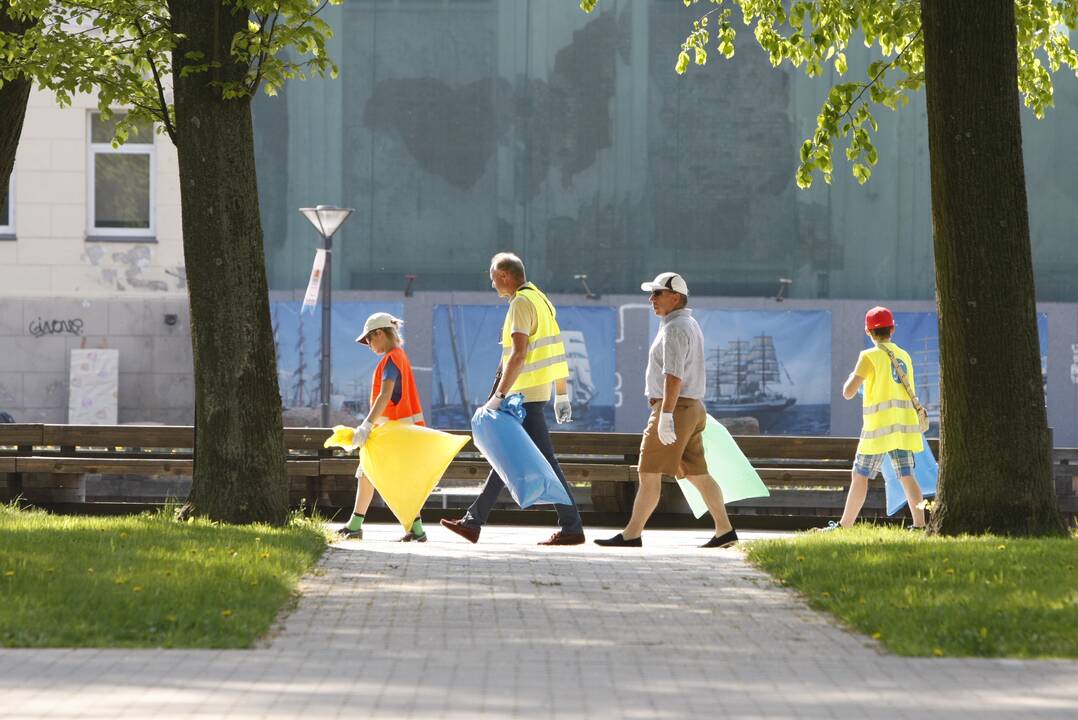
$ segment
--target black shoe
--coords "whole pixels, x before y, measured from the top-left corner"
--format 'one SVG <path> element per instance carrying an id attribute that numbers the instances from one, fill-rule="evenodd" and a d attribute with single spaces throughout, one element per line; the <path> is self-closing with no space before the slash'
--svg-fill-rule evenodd
<path id="1" fill-rule="evenodd" d="M 732 546 L 739 542 L 736 530 L 732 529 L 721 536 L 716 536 L 700 547 L 705 548 L 724 548 Z"/>
<path id="2" fill-rule="evenodd" d="M 427 535 L 424 531 L 422 534 L 417 535 L 410 531 L 399 539 L 399 542 L 418 542 L 420 543 L 427 542 Z"/>
<path id="3" fill-rule="evenodd" d="M 336 534 L 339 540 L 352 539 L 362 540 L 363 536 L 362 528 L 355 530 L 350 530 L 345 526 L 337 530 Z"/>
<path id="4" fill-rule="evenodd" d="M 623 537 L 623 534 L 620 533 L 608 539 L 598 539 L 594 540 L 595 544 L 606 547 L 642 547 L 642 539 L 639 537 L 634 539 L 628 540 Z"/>

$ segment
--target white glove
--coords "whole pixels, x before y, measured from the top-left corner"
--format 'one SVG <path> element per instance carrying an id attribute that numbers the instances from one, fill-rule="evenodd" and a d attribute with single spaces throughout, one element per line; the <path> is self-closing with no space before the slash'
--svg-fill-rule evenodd
<path id="1" fill-rule="evenodd" d="M 505 398 L 494 394 L 486 402 L 482 407 L 483 412 L 494 413 L 498 411 Z"/>
<path id="2" fill-rule="evenodd" d="M 558 424 L 562 424 L 570 422 L 572 418 L 572 407 L 568 395 L 557 395 L 555 399 L 555 417 Z"/>
<path id="3" fill-rule="evenodd" d="M 351 450 L 355 450 L 362 447 L 367 440 L 374 426 L 369 422 L 365 421 L 354 429 L 354 434 L 351 446 Z"/>
<path id="4" fill-rule="evenodd" d="M 672 413 L 662 412 L 659 420 L 657 434 L 661 443 L 665 445 L 673 444 L 677 440 L 677 436 L 675 430 L 674 418 Z"/>

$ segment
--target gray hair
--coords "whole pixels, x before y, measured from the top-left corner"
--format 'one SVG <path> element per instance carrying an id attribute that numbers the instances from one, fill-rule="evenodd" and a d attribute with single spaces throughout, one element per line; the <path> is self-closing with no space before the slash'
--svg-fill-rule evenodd
<path id="1" fill-rule="evenodd" d="M 499 252 L 492 257 L 491 262 L 491 267 L 497 270 L 507 272 L 515 278 L 522 281 L 526 279 L 523 261 L 515 254 L 508 252 Z"/>

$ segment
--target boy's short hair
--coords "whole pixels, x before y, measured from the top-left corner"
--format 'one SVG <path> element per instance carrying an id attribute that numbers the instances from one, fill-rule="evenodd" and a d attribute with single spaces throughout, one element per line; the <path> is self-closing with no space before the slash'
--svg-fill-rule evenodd
<path id="1" fill-rule="evenodd" d="M 894 326 L 887 326 L 885 327 L 875 328 L 870 331 L 873 338 L 880 341 L 889 340 L 894 331 Z"/>
<path id="2" fill-rule="evenodd" d="M 494 255 L 491 260 L 491 267 L 497 270 L 507 272 L 515 278 L 522 281 L 525 280 L 525 269 L 522 260 L 515 254 L 508 252 L 501 252 Z"/>

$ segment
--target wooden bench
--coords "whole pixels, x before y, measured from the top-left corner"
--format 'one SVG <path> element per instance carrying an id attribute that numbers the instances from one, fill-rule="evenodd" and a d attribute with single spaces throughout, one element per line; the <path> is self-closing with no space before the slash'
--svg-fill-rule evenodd
<path id="1" fill-rule="evenodd" d="M 85 502 L 85 475 L 134 476 L 136 485 L 139 478 L 189 478 L 193 468 L 191 426 L 95 426 L 24 424 L 0 424 L 0 474 L 7 475 L 6 498 L 22 496 L 32 502 Z M 732 514 L 836 516 L 841 511 L 849 483 L 849 469 L 857 445 L 857 438 L 766 436 L 734 436 L 740 447 L 756 468 L 771 492 L 771 496 L 730 504 Z M 550 435 L 566 476 L 584 505 L 600 512 L 625 513 L 632 509 L 641 436 L 635 433 L 555 432 Z M 330 431 L 317 428 L 284 428 L 291 502 L 351 507 L 357 458 L 321 446 Z M 490 470 L 472 443 L 467 444 L 442 478 L 440 495 L 472 494 Z M 1075 496 L 1078 491 L 1078 450 L 1060 449 L 1054 453 L 1057 490 L 1066 513 L 1076 513 Z M 685 513 L 689 509 L 669 477 L 658 512 Z M 882 480 L 873 481 L 864 514 L 883 514 Z M 938 453 L 937 440 L 929 441 Z"/>

